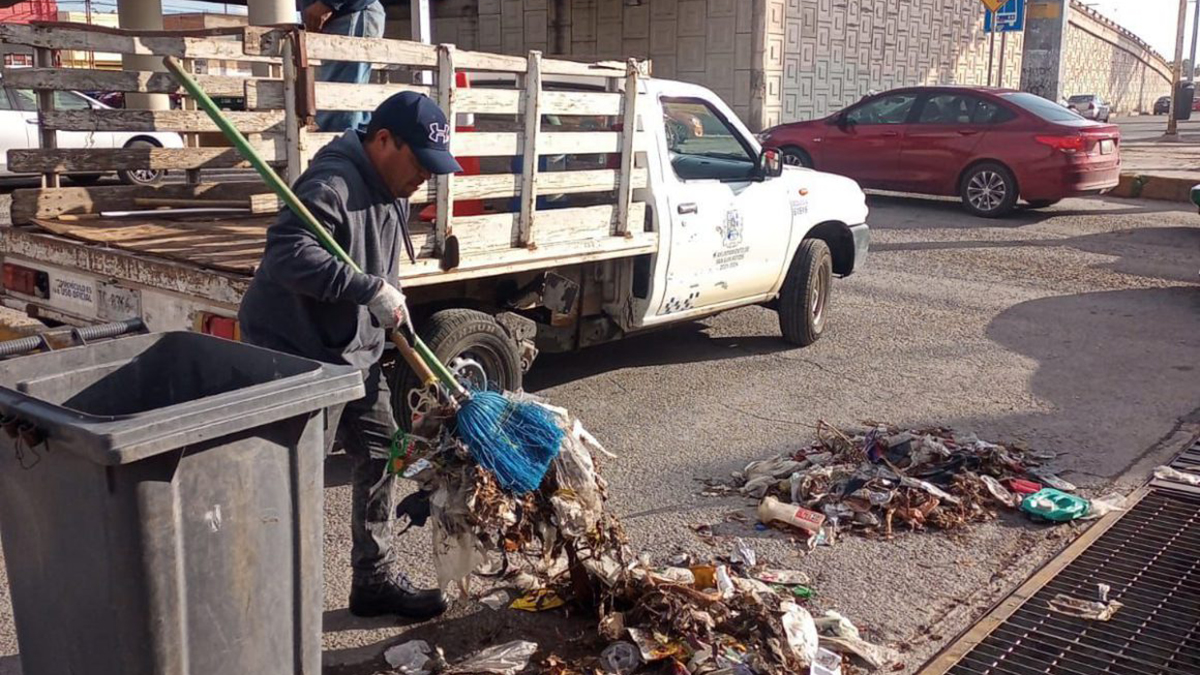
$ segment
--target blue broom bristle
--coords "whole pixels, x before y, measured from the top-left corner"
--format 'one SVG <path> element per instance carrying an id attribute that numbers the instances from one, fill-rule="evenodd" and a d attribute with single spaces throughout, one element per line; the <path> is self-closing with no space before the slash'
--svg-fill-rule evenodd
<path id="1" fill-rule="evenodd" d="M 552 461 L 560 449 L 564 433 L 551 412 L 534 403 L 510 400 L 501 393 L 490 391 L 478 391 L 462 406 L 457 415 L 457 430 L 460 438 L 480 465 L 493 473 L 502 489 L 515 493 L 526 493 L 538 488 Z"/>

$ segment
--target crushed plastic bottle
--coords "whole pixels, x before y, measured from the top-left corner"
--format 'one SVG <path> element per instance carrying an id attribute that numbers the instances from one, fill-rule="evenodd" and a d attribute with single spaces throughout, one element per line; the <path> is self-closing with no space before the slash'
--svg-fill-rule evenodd
<path id="1" fill-rule="evenodd" d="M 1021 509 L 1032 516 L 1055 522 L 1067 522 L 1077 519 L 1086 515 L 1089 508 L 1088 500 L 1050 488 L 1045 488 L 1024 498 L 1021 504 Z"/>

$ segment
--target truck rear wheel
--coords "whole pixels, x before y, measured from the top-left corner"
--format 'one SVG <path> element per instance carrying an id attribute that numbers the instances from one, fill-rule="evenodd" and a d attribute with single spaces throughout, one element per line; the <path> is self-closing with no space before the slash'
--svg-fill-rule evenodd
<path id="1" fill-rule="evenodd" d="M 523 382 L 520 354 L 516 343 L 491 315 L 468 309 L 447 309 L 433 314 L 420 328 L 419 333 L 427 345 L 468 389 L 519 390 Z M 411 428 L 412 412 L 410 401 L 412 392 L 421 390 L 422 385 L 401 359 L 395 367 L 391 381 L 394 413 L 401 428 Z"/>
<path id="2" fill-rule="evenodd" d="M 819 239 L 808 239 L 803 241 L 793 260 L 781 290 L 778 307 L 779 322 L 784 339 L 799 346 L 807 346 L 819 339 L 823 332 L 828 311 L 832 281 L 832 257 L 827 244 Z"/>

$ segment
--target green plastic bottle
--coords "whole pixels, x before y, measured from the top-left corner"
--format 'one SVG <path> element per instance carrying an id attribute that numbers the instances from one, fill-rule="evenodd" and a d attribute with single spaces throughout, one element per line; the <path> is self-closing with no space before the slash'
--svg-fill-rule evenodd
<path id="1" fill-rule="evenodd" d="M 1037 492 L 1026 496 L 1021 503 L 1021 509 L 1034 517 L 1056 522 L 1066 522 L 1085 516 L 1090 508 L 1087 500 L 1052 488 L 1045 488 Z"/>

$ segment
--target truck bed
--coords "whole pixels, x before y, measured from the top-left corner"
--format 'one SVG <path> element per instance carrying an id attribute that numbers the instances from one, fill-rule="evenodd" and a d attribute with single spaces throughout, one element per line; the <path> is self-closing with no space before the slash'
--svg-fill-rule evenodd
<path id="1" fill-rule="evenodd" d="M 259 262 L 265 244 L 266 230 L 276 216 L 219 216 L 166 218 L 147 215 L 115 218 L 58 219 L 37 217 L 27 224 L 0 230 L 0 253 L 53 262 L 45 257 L 51 248 L 55 258 L 93 272 L 136 283 L 146 283 L 146 271 L 133 268 L 168 262 L 188 268 L 190 277 L 207 272 L 243 278 L 248 282 Z M 443 270 L 441 260 L 433 257 L 434 224 L 420 222 L 412 224 L 412 238 L 418 258 L 415 264 L 402 260 L 400 275 L 402 284 L 409 287 L 451 282 L 553 266 L 567 265 L 651 253 L 657 251 L 657 232 L 630 233 L 627 237 L 584 240 L 571 238 L 529 249 L 507 248 L 464 254 L 453 269 Z M 84 263 L 88 258 L 125 260 L 124 265 L 110 262 Z"/>

